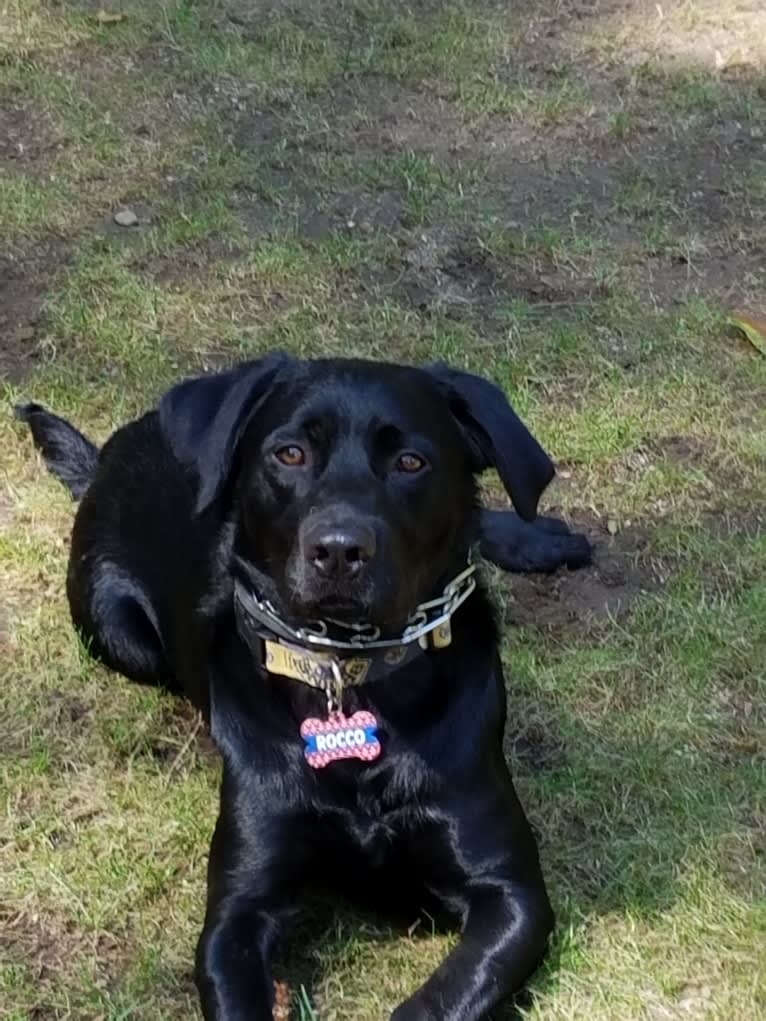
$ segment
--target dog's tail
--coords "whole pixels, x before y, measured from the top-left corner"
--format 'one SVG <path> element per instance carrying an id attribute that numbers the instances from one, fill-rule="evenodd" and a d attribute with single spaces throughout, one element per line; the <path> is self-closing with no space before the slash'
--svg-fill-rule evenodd
<path id="1" fill-rule="evenodd" d="M 14 411 L 17 418 L 25 422 L 30 427 L 35 445 L 40 451 L 50 472 L 69 489 L 74 499 L 79 501 L 85 493 L 94 475 L 98 461 L 99 449 L 70 423 L 34 402 L 15 406 Z"/>

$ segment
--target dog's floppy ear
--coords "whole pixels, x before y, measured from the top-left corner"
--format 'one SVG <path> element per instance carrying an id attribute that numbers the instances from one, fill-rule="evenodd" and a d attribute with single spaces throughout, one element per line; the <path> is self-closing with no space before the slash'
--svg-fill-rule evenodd
<path id="1" fill-rule="evenodd" d="M 162 397 L 159 406 L 159 416 L 161 431 L 174 456 L 197 480 L 196 512 L 201 513 L 215 500 L 224 486 L 231 470 L 238 441 L 251 417 L 268 393 L 278 373 L 290 363 L 289 357 L 281 353 L 273 353 L 261 359 L 243 364 L 227 372 L 187 380 L 174 387 Z"/>
<path id="2" fill-rule="evenodd" d="M 461 428 L 475 457 L 477 470 L 495 467 L 520 517 L 528 521 L 534 520 L 540 496 L 555 474 L 554 464 L 514 411 L 500 387 L 478 376 L 452 369 L 440 362 L 426 367 L 430 375 L 437 380 L 446 392 L 453 414 Z"/>

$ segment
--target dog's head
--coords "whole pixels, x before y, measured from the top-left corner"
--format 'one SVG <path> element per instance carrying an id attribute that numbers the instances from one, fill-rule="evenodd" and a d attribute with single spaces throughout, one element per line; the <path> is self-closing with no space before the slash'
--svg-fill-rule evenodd
<path id="1" fill-rule="evenodd" d="M 495 466 L 519 514 L 529 521 L 535 516 L 538 499 L 554 473 L 550 460 L 513 411 L 501 389 L 483 379 L 439 365 L 419 369 L 365 361 L 332 359 L 308 362 L 272 355 L 222 374 L 186 381 L 167 393 L 160 405 L 160 426 L 175 457 L 186 467 L 195 488 L 198 514 L 222 503 L 236 525 L 235 550 L 251 569 L 264 595 L 295 622 L 324 618 L 379 625 L 385 632 L 400 629 L 417 604 L 439 593 L 440 587 L 464 566 L 475 523 L 475 474 Z"/>

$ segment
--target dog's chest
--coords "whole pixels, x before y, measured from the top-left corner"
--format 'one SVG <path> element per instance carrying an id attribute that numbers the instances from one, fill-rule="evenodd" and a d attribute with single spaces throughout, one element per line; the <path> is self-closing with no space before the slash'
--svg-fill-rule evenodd
<path id="1" fill-rule="evenodd" d="M 390 763 L 389 768 L 365 769 L 339 763 L 332 766 L 333 776 L 327 776 L 328 784 L 324 787 L 322 815 L 338 840 L 345 844 L 349 852 L 364 859 L 371 867 L 384 866 L 390 857 L 398 855 L 402 847 L 409 843 L 426 822 L 424 778 L 420 769 L 401 770 Z"/>
<path id="2" fill-rule="evenodd" d="M 336 861 L 356 872 L 360 867 L 368 874 L 383 873 L 395 868 L 407 854 L 416 825 L 414 817 L 403 809 L 382 813 L 377 815 L 361 810 L 343 813 L 341 818 L 336 816 L 333 836 L 336 849 Z M 340 875 L 340 880 L 345 885 L 344 876 Z"/>

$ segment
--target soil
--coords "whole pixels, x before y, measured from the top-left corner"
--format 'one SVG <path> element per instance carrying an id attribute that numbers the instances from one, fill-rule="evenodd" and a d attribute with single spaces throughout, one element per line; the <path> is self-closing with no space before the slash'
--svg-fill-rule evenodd
<path id="1" fill-rule="evenodd" d="M 493 213 L 500 227 L 523 233 L 543 226 L 597 236 L 621 253 L 609 268 L 653 307 L 668 308 L 698 294 L 732 307 L 757 308 L 766 283 L 763 234 L 766 213 L 749 201 L 737 184 L 766 165 L 766 147 L 758 129 L 713 114 L 702 123 L 686 127 L 671 119 L 645 125 L 623 142 L 605 136 L 601 130 L 552 126 L 535 130 L 492 117 L 474 122 L 452 102 L 373 78 L 358 82 L 342 82 L 322 96 L 314 113 L 323 131 L 301 145 L 289 114 L 245 116 L 234 130 L 239 144 L 265 151 L 293 138 L 264 182 L 273 197 L 239 195 L 237 204 L 248 231 L 257 236 L 272 230 L 280 212 L 286 214 L 308 240 L 318 240 L 338 230 L 379 231 L 397 237 L 401 256 L 370 283 L 422 312 L 445 307 L 459 314 L 477 311 L 485 321 L 499 303 L 519 298 L 531 305 L 569 308 L 609 295 L 609 280 L 592 278 L 583 266 L 557 265 L 551 257 L 496 259 L 478 244 L 470 210 Z M 482 182 L 466 196 L 459 227 L 447 216 L 424 227 L 409 222 L 403 192 L 357 188 L 322 195 L 305 187 L 317 147 L 362 168 L 379 157 L 412 152 L 432 160 L 446 171 L 471 170 Z M 635 180 L 657 190 L 657 209 L 651 194 L 639 208 L 623 207 L 623 189 Z M 649 226 L 659 218 L 675 242 L 653 252 L 646 239 Z"/>
<path id="2" fill-rule="evenodd" d="M 23 905 L 13 908 L 0 905 L 0 959 L 24 964 L 28 968 L 33 968 L 42 989 L 55 986 L 71 957 L 81 954 L 88 954 L 99 959 L 105 971 L 117 965 L 121 957 L 120 948 L 116 940 L 104 933 L 92 938 L 70 921 L 49 913 L 29 912 Z M 34 1009 L 34 1019 L 51 1019 L 61 1016 L 52 1003 L 50 1007 L 40 1004 Z"/>
<path id="3" fill-rule="evenodd" d="M 41 355 L 37 344 L 38 330 L 44 296 L 44 283 L 34 272 L 30 273 L 31 264 L 17 263 L 11 259 L 0 256 L 0 381 L 20 382 Z"/>
<path id="4" fill-rule="evenodd" d="M 566 762 L 566 753 L 564 742 L 556 734 L 556 728 L 552 721 L 536 719 L 534 715 L 534 707 L 525 705 L 523 713 L 514 713 L 514 700 L 512 691 L 509 719 L 504 745 L 507 759 L 511 762 L 520 762 L 527 768 L 537 773 L 562 768 Z"/>
<path id="5" fill-rule="evenodd" d="M 4 101 L 0 110 L 0 168 L 6 167 L 41 177 L 46 174 L 57 151 L 64 142 L 55 131 L 45 111 L 22 99 L 11 97 L 10 101 Z"/>
<path id="6" fill-rule="evenodd" d="M 264 110 L 244 95 L 220 109 L 235 144 L 266 156 L 263 178 L 236 189 L 229 199 L 252 239 L 266 235 L 287 218 L 309 242 L 341 230 L 387 233 L 396 239 L 398 254 L 360 287 L 374 295 L 382 292 L 426 315 L 435 308 L 477 318 L 480 328 L 491 332 L 497 306 L 517 298 L 540 308 L 568 309 L 609 294 L 610 281 L 581 266 L 557 265 L 551 258 L 497 257 L 478 244 L 471 211 L 495 215 L 498 225 L 522 232 L 546 225 L 598 236 L 617 250 L 611 268 L 653 307 L 665 308 L 696 295 L 757 311 L 766 287 L 765 208 L 743 191 L 743 180 L 766 169 L 766 140 L 759 125 L 712 108 L 690 115 L 656 106 L 663 91 L 639 78 L 647 60 L 661 67 L 669 82 L 687 72 L 689 59 L 734 90 L 751 86 L 765 42 L 753 30 L 760 6 L 738 5 L 737 18 L 720 19 L 711 0 L 696 5 L 707 22 L 696 34 L 674 20 L 675 9 L 669 4 L 661 31 L 630 32 L 631 23 L 656 5 L 617 0 L 596 4 L 570 0 L 555 7 L 527 0 L 517 46 L 492 72 L 499 81 L 522 85 L 533 98 L 565 78 L 582 89 L 584 97 L 566 117 L 538 121 L 521 116 L 471 115 L 448 94 L 374 76 L 339 78 L 298 111 L 288 96 Z M 339 158 L 360 172 L 382 158 L 411 153 L 431 161 L 445 173 L 474 174 L 457 221 L 448 212 L 425 225 L 409 222 L 405 188 L 362 183 L 323 190 L 314 185 L 317 156 Z M 0 377 L 19 383 L 39 358 L 40 316 L 51 275 L 61 260 L 55 245 L 42 245 L 19 261 L 0 258 Z M 42 111 L 31 116 L 24 97 L 14 95 L 0 113 L 0 165 L 43 179 L 64 143 Z M 211 15 L 213 29 L 252 35 L 267 31 L 269 18 L 292 16 L 308 25 L 349 14 L 341 0 L 260 0 L 254 3 L 228 2 Z M 614 97 L 644 91 L 647 101 L 622 139 L 608 129 Z M 663 208 L 625 207 L 626 181 L 654 182 Z M 166 73 L 175 56 L 160 33 L 149 51 L 136 56 L 144 67 Z M 646 230 L 657 216 L 677 244 L 647 251 Z M 618 50 L 600 49 L 586 39 L 594 30 L 620 39 Z M 215 250 L 173 260 L 182 272 L 216 256 Z M 93 229 L 123 238 L 130 232 L 113 230 L 109 212 Z M 160 260 L 152 270 L 160 283 L 175 274 Z M 354 46 L 364 44 L 364 19 L 354 22 Z M 173 186 L 189 198 L 195 183 L 180 181 Z M 201 96 L 197 101 L 208 107 L 216 98 Z M 446 6 L 433 1 L 426 10 L 437 11 Z"/>
<path id="7" fill-rule="evenodd" d="M 574 571 L 560 571 L 550 575 L 515 576 L 507 582 L 508 600 L 507 615 L 510 622 L 537 630 L 559 631 L 621 618 L 641 594 L 657 590 L 663 582 L 651 564 L 642 561 L 642 554 L 650 542 L 647 534 L 639 528 L 628 528 L 611 536 L 605 522 L 583 515 L 570 521 L 573 530 L 584 532 L 594 546 L 594 562 L 591 568 Z"/>

